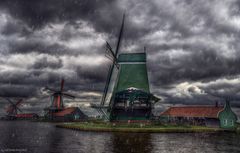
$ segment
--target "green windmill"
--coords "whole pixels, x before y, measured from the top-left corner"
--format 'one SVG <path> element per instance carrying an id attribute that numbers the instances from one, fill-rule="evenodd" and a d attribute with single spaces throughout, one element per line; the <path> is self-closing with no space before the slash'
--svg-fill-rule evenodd
<path id="1" fill-rule="evenodd" d="M 158 98 L 154 96 L 150 93 L 146 62 L 146 53 L 125 53 L 119 54 L 119 49 L 123 32 L 125 16 L 124 14 L 115 52 L 112 48 L 108 42 L 106 42 L 106 55 L 112 62 L 112 63 L 109 69 L 108 76 L 101 102 L 100 107 L 98 107 L 98 111 L 103 114 L 104 118 L 111 121 L 128 120 L 147 120 L 151 118 L 152 114 L 152 110 L 153 104 L 159 100 Z"/>

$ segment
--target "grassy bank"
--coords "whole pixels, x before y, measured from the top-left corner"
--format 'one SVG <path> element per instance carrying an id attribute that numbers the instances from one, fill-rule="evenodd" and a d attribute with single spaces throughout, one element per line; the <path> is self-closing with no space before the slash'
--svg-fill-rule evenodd
<path id="1" fill-rule="evenodd" d="M 212 128 L 200 126 L 183 126 L 175 125 L 177 126 L 171 125 L 158 125 L 146 124 L 148 125 L 140 124 L 126 124 L 128 123 L 122 124 L 106 123 L 98 123 L 87 122 L 83 123 L 67 123 L 55 125 L 60 128 L 64 128 L 76 130 L 86 131 L 105 132 L 127 132 L 146 133 L 185 133 L 204 132 L 218 132 L 222 131 L 221 129 L 217 128 Z"/>

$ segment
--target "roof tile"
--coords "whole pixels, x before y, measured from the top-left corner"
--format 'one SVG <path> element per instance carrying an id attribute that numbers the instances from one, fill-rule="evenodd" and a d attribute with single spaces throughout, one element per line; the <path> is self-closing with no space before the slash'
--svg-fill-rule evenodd
<path id="1" fill-rule="evenodd" d="M 180 106 L 176 107 L 171 107 L 162 113 L 161 112 L 161 116 L 165 116 L 180 117 L 201 117 L 214 118 L 218 118 L 218 113 L 225 107 L 221 106 L 217 106 L 219 107 L 213 106 Z"/>

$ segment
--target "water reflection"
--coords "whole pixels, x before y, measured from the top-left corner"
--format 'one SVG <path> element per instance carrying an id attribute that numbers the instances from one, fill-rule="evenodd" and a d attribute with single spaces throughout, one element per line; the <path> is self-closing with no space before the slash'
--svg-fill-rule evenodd
<path id="1" fill-rule="evenodd" d="M 193 133 L 186 134 L 188 133 L 154 134 L 132 133 L 111 133 L 85 132 L 55 128 L 54 124 L 44 123 L 39 123 L 19 121 L 10 122 L 0 121 L 0 153 L 2 149 L 26 149 L 25 152 L 36 153 L 69 153 L 67 152 L 76 153 L 160 153 L 202 153 L 240 153 L 240 136 L 233 133 L 209 134 Z"/>
<path id="2" fill-rule="evenodd" d="M 19 150 L 23 152 L 48 152 L 49 139 L 47 137 L 49 136 L 49 132 L 54 132 L 54 127 L 50 125 L 46 124 L 34 123 L 22 121 L 0 121 L 0 137 L 0 148 L 2 152 L 6 152 L 10 149 L 14 152 L 19 152 Z M 45 147 L 40 147 L 40 146 L 44 146 Z"/>
<path id="3" fill-rule="evenodd" d="M 147 133 L 148 134 L 136 133 L 112 133 L 111 139 L 113 150 L 114 153 L 124 153 L 122 152 L 131 153 L 149 153 L 151 152 L 153 147 L 151 143 L 151 135 Z"/>
<path id="4" fill-rule="evenodd" d="M 173 133 L 169 134 L 152 134 L 152 138 L 151 140 L 154 147 L 153 148 L 153 153 L 159 153 L 157 152 L 166 153 L 189 153 L 187 152 L 196 153 L 230 153 L 228 152 L 236 153 L 234 152 L 239 153 L 240 151 L 240 142 L 239 140 L 240 136 L 233 133 L 210 133 L 212 134 L 202 133 Z"/>

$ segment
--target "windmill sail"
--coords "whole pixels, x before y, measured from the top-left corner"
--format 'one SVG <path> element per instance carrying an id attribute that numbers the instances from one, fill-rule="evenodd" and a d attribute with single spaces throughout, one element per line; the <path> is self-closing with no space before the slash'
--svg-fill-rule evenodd
<path id="1" fill-rule="evenodd" d="M 109 70 L 106 84 L 99 111 L 103 114 L 103 118 L 104 117 L 111 121 L 120 120 L 126 120 L 124 121 L 133 120 L 149 120 L 152 115 L 152 108 L 154 103 L 161 99 L 156 97 L 150 93 L 148 77 L 146 61 L 146 52 L 142 53 L 126 53 L 118 54 L 121 43 L 123 32 L 125 15 L 123 15 L 123 19 L 115 52 L 113 51 L 111 46 L 107 42 L 107 57 L 113 62 Z M 107 105 L 108 105 L 106 113 L 103 109 Z"/>
<path id="2" fill-rule="evenodd" d="M 101 102 L 99 112 L 102 114 L 104 118 L 108 120 L 109 119 L 108 116 L 109 116 L 106 111 L 105 109 L 104 111 L 104 106 L 109 105 L 112 95 L 113 90 L 115 85 L 114 83 L 116 82 L 117 77 L 117 73 L 118 69 L 116 65 L 114 64 L 112 64 L 109 69 L 108 74 L 106 85 L 104 91 Z"/>
<path id="3" fill-rule="evenodd" d="M 110 52 L 111 55 L 107 57 L 110 57 L 112 61 L 112 64 L 109 69 L 108 74 L 106 85 L 104 89 L 104 91 L 101 102 L 100 106 L 100 110 L 98 111 L 102 112 L 106 119 L 107 117 L 107 113 L 101 108 L 105 106 L 105 105 L 109 105 L 112 95 L 113 90 L 115 85 L 114 83 L 116 82 L 118 68 L 117 63 L 117 59 L 119 50 L 122 37 L 123 33 L 124 23 L 125 18 L 125 14 L 124 13 L 121 26 L 120 31 L 116 48 L 115 53 L 112 49 L 108 42 L 107 44 L 107 48 Z"/>
<path id="4" fill-rule="evenodd" d="M 64 108 L 63 101 L 63 97 L 70 98 L 75 98 L 74 96 L 65 92 L 64 91 L 64 82 L 65 82 L 63 78 L 61 81 L 59 90 L 55 90 L 47 87 L 45 89 L 49 91 L 50 93 L 51 91 L 51 107 L 50 105 L 49 109 L 57 110 L 60 110 Z"/>
<path id="5" fill-rule="evenodd" d="M 122 39 L 123 31 L 125 20 L 125 14 L 123 14 L 122 24 L 121 27 L 118 39 L 118 41 L 116 49 L 116 54 L 115 52 L 116 58 L 118 56 L 118 52 L 120 47 L 121 39 Z"/>
<path id="6" fill-rule="evenodd" d="M 15 103 L 10 100 L 11 99 L 5 98 L 10 104 L 6 109 L 7 114 L 10 115 L 14 116 L 15 115 L 19 112 L 16 111 L 18 111 L 22 112 L 20 108 L 19 110 L 19 107 L 22 103 L 22 99 L 19 100 Z"/>
<path id="7" fill-rule="evenodd" d="M 109 80 L 106 85 L 107 87 L 104 100 L 102 104 L 102 106 L 107 105 L 109 105 L 112 95 L 112 94 L 115 84 L 117 78 L 118 70 L 114 64 L 113 66 L 112 64 L 111 69 L 109 73 L 110 74 L 109 76 Z"/>

